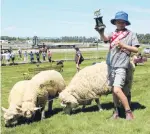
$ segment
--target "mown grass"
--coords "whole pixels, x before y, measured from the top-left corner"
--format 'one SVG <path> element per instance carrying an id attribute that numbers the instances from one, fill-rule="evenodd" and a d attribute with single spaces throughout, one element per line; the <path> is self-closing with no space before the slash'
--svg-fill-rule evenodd
<path id="1" fill-rule="evenodd" d="M 51 117 L 49 117 L 44 120 L 30 124 L 24 124 L 17 126 L 13 128 L 8 128 L 4 127 L 4 122 L 2 117 L 2 133 L 5 134 L 126 134 L 124 133 L 133 134 L 150 134 L 150 85 L 149 87 L 150 81 L 150 60 L 143 65 L 137 66 L 135 71 L 132 92 L 132 107 L 135 116 L 135 120 L 131 121 L 127 121 L 122 118 L 118 120 L 112 120 L 108 118 L 112 115 L 113 108 L 112 99 L 112 95 L 105 96 L 101 97 L 101 101 L 104 111 L 98 113 L 95 101 L 89 106 L 85 109 L 85 112 L 81 112 L 80 107 L 75 110 L 74 114 L 70 116 L 63 114 L 62 107 L 61 107 L 58 99 L 54 101 L 53 109 L 53 113 Z M 10 66 L 6 66 L 1 68 L 2 72 L 1 71 L 2 76 L 1 87 L 1 96 L 2 106 L 8 107 L 8 98 L 9 92 L 12 86 L 18 81 L 23 79 L 22 73 L 27 71 L 27 69 L 31 67 L 35 67 L 35 64 L 24 64 L 26 65 Z M 75 63 L 73 62 L 64 62 L 64 71 L 62 74 L 67 84 L 68 84 L 71 79 L 76 72 Z M 81 68 L 92 64 L 96 60 L 85 60 L 81 66 Z M 42 62 L 43 66 L 50 63 L 43 63 Z M 100 56 L 105 56 L 105 51 L 104 53 Z M 93 55 L 92 51 L 89 55 Z"/>

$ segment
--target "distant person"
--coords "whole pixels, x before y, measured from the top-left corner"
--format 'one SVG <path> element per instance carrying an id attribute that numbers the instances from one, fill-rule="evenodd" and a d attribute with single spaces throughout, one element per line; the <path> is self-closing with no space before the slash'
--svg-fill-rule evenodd
<path id="1" fill-rule="evenodd" d="M 27 61 L 28 59 L 28 54 L 26 50 L 24 53 L 24 61 Z"/>
<path id="2" fill-rule="evenodd" d="M 76 51 L 75 58 L 76 68 L 78 73 L 80 70 L 80 65 L 83 61 L 84 59 L 80 50 L 78 50 L 80 49 L 76 47 L 75 49 Z"/>
<path id="3" fill-rule="evenodd" d="M 1 52 L 1 64 L 4 64 L 5 62 L 5 54 L 2 50 Z"/>
<path id="4" fill-rule="evenodd" d="M 5 55 L 6 63 L 9 63 L 10 61 L 11 55 L 9 51 L 7 51 Z"/>
<path id="5" fill-rule="evenodd" d="M 42 53 L 43 61 L 47 60 L 46 59 L 46 52 L 44 50 Z"/>
<path id="6" fill-rule="evenodd" d="M 1 63 L 3 59 L 3 52 L 1 50 L 0 57 Z"/>
<path id="7" fill-rule="evenodd" d="M 18 53 L 20 58 L 22 58 L 22 52 L 21 48 L 19 48 Z"/>
<path id="8" fill-rule="evenodd" d="M 51 62 L 52 54 L 52 53 L 49 49 L 48 54 L 48 58 L 49 62 Z"/>
<path id="9" fill-rule="evenodd" d="M 28 54 L 30 55 L 30 58 L 31 64 L 34 60 L 34 55 L 32 51 Z"/>
<path id="10" fill-rule="evenodd" d="M 15 55 L 12 51 L 11 54 L 11 58 L 13 65 L 15 60 Z"/>
<path id="11" fill-rule="evenodd" d="M 35 53 L 36 55 L 37 62 L 40 62 L 40 53 L 38 52 Z"/>

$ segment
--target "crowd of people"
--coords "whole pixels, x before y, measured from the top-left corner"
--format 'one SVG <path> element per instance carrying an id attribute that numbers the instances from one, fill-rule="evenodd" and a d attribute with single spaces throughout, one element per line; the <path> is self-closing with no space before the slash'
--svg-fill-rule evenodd
<path id="1" fill-rule="evenodd" d="M 35 51 L 37 52 L 32 51 L 28 52 L 26 49 L 23 53 L 21 49 L 20 50 L 19 48 L 18 53 L 14 53 L 14 51 L 4 50 L 6 51 L 1 51 L 0 57 L 1 59 L 2 64 L 6 64 L 13 63 L 20 61 L 25 62 L 29 62 L 33 63 L 35 60 L 35 62 L 39 62 L 49 60 L 47 61 L 52 62 L 52 52 L 50 50 L 41 52 L 42 51 Z"/>

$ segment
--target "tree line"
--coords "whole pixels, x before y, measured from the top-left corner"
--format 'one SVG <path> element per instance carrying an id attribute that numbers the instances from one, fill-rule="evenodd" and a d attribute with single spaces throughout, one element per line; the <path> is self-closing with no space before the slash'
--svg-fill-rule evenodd
<path id="1" fill-rule="evenodd" d="M 45 42 L 43 41 L 50 42 L 56 42 L 54 43 L 61 42 L 80 42 L 78 43 L 85 42 L 95 42 L 100 41 L 102 40 L 95 38 L 97 37 L 93 37 L 77 36 L 62 36 L 64 37 L 56 38 L 40 38 L 38 39 L 40 43 L 41 42 Z M 150 44 L 150 34 L 137 34 L 137 37 L 140 43 L 145 44 Z M 20 37 L 13 37 L 5 36 L 1 36 L 1 40 L 16 41 L 20 41 L 31 40 L 34 38 L 28 37 L 24 38 Z"/>

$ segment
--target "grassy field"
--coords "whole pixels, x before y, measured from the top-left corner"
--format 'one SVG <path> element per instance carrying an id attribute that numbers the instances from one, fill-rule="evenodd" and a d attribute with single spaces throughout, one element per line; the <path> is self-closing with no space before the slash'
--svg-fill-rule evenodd
<path id="1" fill-rule="evenodd" d="M 113 108 L 112 97 L 111 93 L 110 95 L 101 97 L 102 106 L 104 111 L 100 112 L 96 111 L 98 110 L 94 101 L 90 106 L 85 109 L 85 112 L 81 112 L 80 107 L 75 110 L 74 114 L 70 116 L 63 114 L 62 108 L 58 99 L 54 101 L 52 117 L 48 117 L 44 120 L 30 124 L 25 124 L 17 126 L 13 128 L 8 128 L 4 127 L 3 117 L 1 121 L 2 134 L 127 134 L 125 133 L 132 134 L 150 134 L 150 84 L 149 86 L 150 80 L 150 60 L 143 65 L 137 66 L 135 71 L 132 92 L 132 109 L 135 116 L 135 120 L 131 121 L 127 121 L 123 118 L 116 120 L 112 120 L 108 118 L 112 115 Z M 26 72 L 29 67 L 35 67 L 35 64 L 26 64 L 24 65 L 10 66 L 6 66 L 1 68 L 1 77 L 2 75 L 1 84 L 1 105 L 7 108 L 8 106 L 8 97 L 11 87 L 18 81 L 23 79 L 23 73 Z M 64 71 L 62 74 L 67 84 L 68 84 L 71 79 L 76 72 L 75 66 L 75 62 L 64 62 Z M 92 64 L 96 60 L 85 60 L 81 66 L 81 68 Z M 91 53 L 93 52 L 88 53 L 88 57 L 96 54 Z M 105 51 L 100 55 L 105 57 Z M 43 66 L 50 64 L 48 63 L 43 63 Z M 86 53 L 85 56 L 86 58 Z"/>

